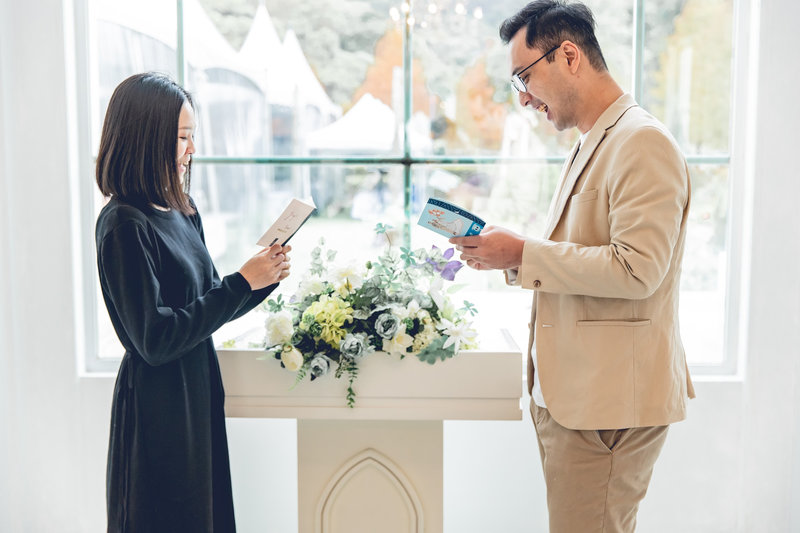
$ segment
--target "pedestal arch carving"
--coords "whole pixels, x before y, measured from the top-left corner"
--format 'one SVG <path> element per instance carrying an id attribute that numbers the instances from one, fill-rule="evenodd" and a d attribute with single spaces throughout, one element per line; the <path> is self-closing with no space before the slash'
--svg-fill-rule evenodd
<path id="1" fill-rule="evenodd" d="M 384 533 L 424 533 L 423 507 L 414 487 L 403 471 L 390 459 L 376 450 L 368 448 L 348 460 L 331 478 L 322 494 L 317 507 L 316 528 L 317 533 L 371 533 L 377 531 Z"/>

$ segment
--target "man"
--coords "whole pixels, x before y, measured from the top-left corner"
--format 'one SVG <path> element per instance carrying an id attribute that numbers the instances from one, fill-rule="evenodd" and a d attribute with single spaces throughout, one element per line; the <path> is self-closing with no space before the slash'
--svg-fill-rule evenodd
<path id="1" fill-rule="evenodd" d="M 663 125 L 637 105 L 611 78 L 595 35 L 593 15 L 583 4 L 551 0 L 535 0 L 501 25 L 500 36 L 511 45 L 512 82 L 521 104 L 539 110 L 559 131 L 577 126 L 582 138 L 567 158 L 551 206 L 544 239 L 524 237 L 490 225 L 479 236 L 452 238 L 469 266 L 478 269 L 505 269 L 507 282 L 534 290 L 528 364 L 528 385 L 546 484 L 551 533 L 634 532 L 638 507 L 645 494 L 669 424 L 684 419 L 687 397 L 694 397 L 678 326 L 679 282 L 690 196 L 689 171 L 676 143 Z"/>

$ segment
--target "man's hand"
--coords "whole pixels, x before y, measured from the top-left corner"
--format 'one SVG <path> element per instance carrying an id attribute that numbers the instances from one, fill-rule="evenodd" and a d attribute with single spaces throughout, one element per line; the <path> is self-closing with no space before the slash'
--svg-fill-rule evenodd
<path id="1" fill-rule="evenodd" d="M 504 228 L 487 225 L 479 235 L 463 237 L 456 237 L 449 239 L 450 243 L 456 245 L 457 250 L 462 252 L 460 257 L 470 267 L 479 270 L 518 268 L 522 261 L 522 254 L 525 241 L 524 237 L 516 234 Z"/>

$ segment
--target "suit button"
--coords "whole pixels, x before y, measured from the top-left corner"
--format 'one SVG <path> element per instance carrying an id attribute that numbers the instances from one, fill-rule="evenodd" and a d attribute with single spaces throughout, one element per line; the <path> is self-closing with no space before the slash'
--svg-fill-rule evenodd
<path id="1" fill-rule="evenodd" d="M 535 288 L 539 288 L 541 286 L 541 282 L 539 280 L 535 280 L 533 283 L 533 287 Z"/>

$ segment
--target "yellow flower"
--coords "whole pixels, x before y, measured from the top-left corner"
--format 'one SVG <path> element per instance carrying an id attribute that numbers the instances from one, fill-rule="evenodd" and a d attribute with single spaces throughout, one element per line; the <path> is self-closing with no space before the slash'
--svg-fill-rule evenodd
<path id="1" fill-rule="evenodd" d="M 340 342 L 345 336 L 347 332 L 343 328 L 344 324 L 353 322 L 353 310 L 347 302 L 335 295 L 322 295 L 320 299 L 309 306 L 304 313 L 303 317 L 311 316 L 321 327 L 321 331 L 318 337 L 335 348 L 338 348 Z"/>

